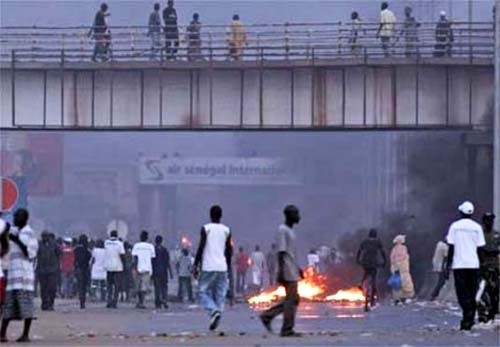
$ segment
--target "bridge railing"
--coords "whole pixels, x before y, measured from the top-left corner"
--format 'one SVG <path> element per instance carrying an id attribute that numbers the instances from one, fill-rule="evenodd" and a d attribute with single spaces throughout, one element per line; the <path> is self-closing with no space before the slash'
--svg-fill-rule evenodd
<path id="1" fill-rule="evenodd" d="M 356 25 L 349 23 L 337 22 L 333 23 L 294 23 L 251 25 L 246 26 L 246 41 L 241 51 L 235 51 L 229 26 L 225 25 L 202 25 L 198 40 L 191 40 L 187 27 L 178 26 L 179 36 L 178 47 L 175 47 L 175 60 L 204 61 L 243 60 L 250 61 L 277 60 L 355 58 L 378 58 L 387 56 L 416 58 L 438 56 L 447 56 L 467 58 L 492 58 L 494 54 L 494 34 L 492 22 L 453 22 L 452 27 L 454 39 L 451 43 L 447 41 L 448 37 L 443 37 L 443 42 L 436 42 L 436 23 L 421 23 L 418 28 L 407 30 L 402 22 L 396 24 L 385 52 L 377 34 L 379 23 L 363 23 Z M 0 61 L 14 61 L 68 62 L 91 61 L 97 41 L 95 35 L 89 35 L 91 27 L 0 27 Z M 152 50 L 153 42 L 147 27 L 136 26 L 118 27 L 109 28 L 109 36 L 100 38 L 98 47 L 102 52 L 98 56 L 101 60 L 128 61 L 168 60 L 173 57 L 165 49 L 165 33 L 162 31 L 157 38 L 159 41 Z M 108 48 L 104 50 L 104 44 L 109 44 Z"/>

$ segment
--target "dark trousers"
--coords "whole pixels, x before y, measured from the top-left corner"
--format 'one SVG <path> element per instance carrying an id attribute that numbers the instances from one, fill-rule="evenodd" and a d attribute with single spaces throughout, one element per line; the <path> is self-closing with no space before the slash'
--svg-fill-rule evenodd
<path id="1" fill-rule="evenodd" d="M 185 291 L 187 291 L 189 301 L 193 302 L 194 301 L 192 287 L 192 281 L 190 276 L 179 276 L 179 301 L 183 301 Z"/>
<path id="2" fill-rule="evenodd" d="M 263 320 L 270 322 L 278 315 L 283 314 L 283 323 L 281 333 L 287 333 L 293 331 L 295 323 L 295 318 L 297 310 L 300 300 L 298 293 L 298 282 L 285 282 L 283 285 L 285 289 L 286 293 L 284 300 L 273 306 L 262 313 Z"/>
<path id="3" fill-rule="evenodd" d="M 168 293 L 168 280 L 169 279 L 158 276 L 153 279 L 154 284 L 155 298 L 155 307 L 158 308 L 162 308 L 160 307 L 164 305 L 166 306 L 167 305 Z"/>
<path id="4" fill-rule="evenodd" d="M 485 286 L 484 291 L 477 308 L 479 321 L 483 322 L 487 322 L 495 319 L 495 315 L 498 314 L 499 303 L 500 281 L 500 270 L 496 267 L 492 267 L 490 268 L 482 268 L 480 271 L 480 275 L 481 281 L 485 280 Z"/>
<path id="5" fill-rule="evenodd" d="M 107 303 L 108 307 L 111 307 L 116 308 L 118 300 L 118 296 L 119 292 L 118 289 L 120 279 L 121 281 L 122 272 L 107 272 Z"/>
<path id="6" fill-rule="evenodd" d="M 455 288 L 458 301 L 463 313 L 463 316 L 460 327 L 461 330 L 470 330 L 474 324 L 476 309 L 476 303 L 475 298 L 478 288 L 479 269 L 454 269 Z"/>
<path id="7" fill-rule="evenodd" d="M 439 295 L 440 292 L 442 288 L 445 284 L 446 283 L 446 279 L 445 272 L 439 272 L 439 275 L 438 280 L 434 289 L 431 295 L 431 300 L 435 300 Z"/>
<path id="8" fill-rule="evenodd" d="M 55 299 L 57 291 L 57 273 L 50 273 L 48 274 L 38 274 L 39 286 L 40 286 L 41 306 L 41 310 L 52 310 L 54 306 Z"/>
<path id="9" fill-rule="evenodd" d="M 168 59 L 173 59 L 176 57 L 179 45 L 179 37 L 174 34 L 168 34 L 167 32 L 165 42 L 165 47 L 167 58 Z"/>
<path id="10" fill-rule="evenodd" d="M 85 307 L 87 293 L 89 286 L 90 279 L 90 275 L 88 269 L 87 271 L 83 270 L 84 271 L 78 271 L 75 273 L 77 282 L 78 294 L 81 308 Z"/>
<path id="11" fill-rule="evenodd" d="M 246 272 L 243 272 L 237 271 L 236 280 L 236 292 L 242 294 L 240 293 L 244 293 L 246 281 Z"/>
<path id="12" fill-rule="evenodd" d="M 365 281 L 369 279 L 370 277 L 371 281 L 371 286 L 370 290 L 371 292 L 369 300 L 370 306 L 374 306 L 375 302 L 375 298 L 377 294 L 377 269 L 375 268 L 364 268 L 364 273 L 363 277 L 361 281 L 361 285 L 364 286 Z"/>

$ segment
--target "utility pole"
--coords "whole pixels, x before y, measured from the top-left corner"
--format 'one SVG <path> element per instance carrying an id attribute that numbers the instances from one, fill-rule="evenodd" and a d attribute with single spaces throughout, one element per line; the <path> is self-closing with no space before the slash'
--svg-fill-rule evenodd
<path id="1" fill-rule="evenodd" d="M 494 185 L 493 198 L 494 212 L 497 216 L 496 221 L 496 227 L 500 230 L 500 12 L 500 0 L 496 0 L 495 31 L 495 86 L 494 99 L 495 97 L 494 110 L 493 146 L 494 174 Z"/>

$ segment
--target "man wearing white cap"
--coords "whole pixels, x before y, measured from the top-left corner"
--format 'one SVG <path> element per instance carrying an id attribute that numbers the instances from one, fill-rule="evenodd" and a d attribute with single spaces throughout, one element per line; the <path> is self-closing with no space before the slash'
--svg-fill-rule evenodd
<path id="1" fill-rule="evenodd" d="M 434 56 L 439 57 L 446 56 L 451 56 L 452 50 L 452 42 L 454 41 L 454 37 L 452 27 L 451 29 L 452 24 L 446 17 L 446 12 L 441 10 L 440 14 L 440 18 L 436 26 L 435 35 L 436 42 Z"/>
<path id="2" fill-rule="evenodd" d="M 456 293 L 459 304 L 462 309 L 463 315 L 460 327 L 461 330 L 470 330 L 474 324 L 476 309 L 476 304 L 475 297 L 478 289 L 479 271 L 480 261 L 479 263 L 478 249 L 485 246 L 485 240 L 483 231 L 481 226 L 471 218 L 474 212 L 474 205 L 470 202 L 465 200 L 458 208 L 461 218 L 450 225 L 447 237 L 447 241 L 449 248 L 447 267 L 448 269 L 452 268 L 454 276 Z M 446 275 L 449 276 L 449 270 Z"/>

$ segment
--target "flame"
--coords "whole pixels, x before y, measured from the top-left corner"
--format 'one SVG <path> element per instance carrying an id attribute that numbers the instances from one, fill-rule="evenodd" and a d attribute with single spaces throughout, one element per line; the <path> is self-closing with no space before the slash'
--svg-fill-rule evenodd
<path id="1" fill-rule="evenodd" d="M 335 294 L 326 296 L 327 286 L 327 279 L 325 275 L 318 273 L 313 267 L 307 267 L 304 272 L 304 278 L 298 284 L 298 293 L 301 298 L 312 301 L 333 301 L 356 302 L 361 302 L 365 300 L 363 292 L 358 287 L 354 287 L 344 290 L 340 290 Z M 280 286 L 274 286 L 265 290 L 259 294 L 248 299 L 248 303 L 253 305 L 271 303 L 285 297 L 286 293 L 284 287 Z"/>
<path id="2" fill-rule="evenodd" d="M 365 299 L 364 293 L 357 287 L 353 287 L 345 290 L 340 290 L 336 293 L 332 295 L 327 296 L 324 301 L 337 301 L 358 302 L 363 302 Z"/>
<path id="3" fill-rule="evenodd" d="M 248 258 L 247 261 L 248 266 L 252 266 L 252 259 L 250 258 Z"/>
<path id="4" fill-rule="evenodd" d="M 326 276 L 323 275 L 316 272 L 314 268 L 310 267 L 304 270 L 304 278 L 298 284 L 298 293 L 301 298 L 312 300 L 320 300 L 326 290 Z M 281 298 L 285 297 L 286 293 L 284 287 L 280 286 L 278 287 L 274 286 L 266 290 L 259 294 L 248 299 L 248 303 L 253 304 L 257 304 L 268 303 L 279 300 Z"/>

